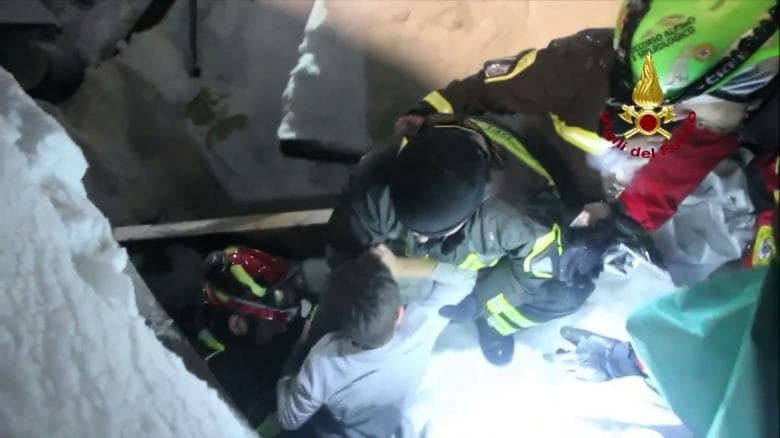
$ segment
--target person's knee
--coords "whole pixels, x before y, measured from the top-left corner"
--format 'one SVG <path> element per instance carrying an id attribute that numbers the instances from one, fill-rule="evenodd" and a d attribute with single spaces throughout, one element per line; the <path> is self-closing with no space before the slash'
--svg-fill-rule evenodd
<path id="1" fill-rule="evenodd" d="M 542 323 L 567 316 L 579 310 L 587 299 L 592 293 L 595 287 L 592 283 L 586 285 L 574 286 L 570 286 L 558 281 L 551 281 L 545 284 L 541 293 L 537 294 L 533 302 L 521 306 L 517 309 L 523 313 L 526 317 L 538 323 Z"/>

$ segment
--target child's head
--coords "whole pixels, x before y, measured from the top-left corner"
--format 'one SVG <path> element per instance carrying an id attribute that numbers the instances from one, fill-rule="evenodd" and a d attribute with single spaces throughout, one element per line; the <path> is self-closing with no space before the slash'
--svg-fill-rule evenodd
<path id="1" fill-rule="evenodd" d="M 328 280 L 326 295 L 340 314 L 340 334 L 362 348 L 368 349 L 380 347 L 390 341 L 397 325 L 404 313 L 398 286 L 386 265 L 374 254 L 367 252 L 357 258 L 346 262 L 332 272 Z"/>

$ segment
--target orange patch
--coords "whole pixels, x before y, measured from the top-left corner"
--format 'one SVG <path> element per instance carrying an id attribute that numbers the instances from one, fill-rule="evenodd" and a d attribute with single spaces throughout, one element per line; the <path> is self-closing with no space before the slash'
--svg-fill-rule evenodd
<path id="1" fill-rule="evenodd" d="M 705 43 L 697 46 L 693 50 L 695 58 L 700 61 L 705 61 L 711 57 L 714 53 L 715 49 L 712 44 Z"/>

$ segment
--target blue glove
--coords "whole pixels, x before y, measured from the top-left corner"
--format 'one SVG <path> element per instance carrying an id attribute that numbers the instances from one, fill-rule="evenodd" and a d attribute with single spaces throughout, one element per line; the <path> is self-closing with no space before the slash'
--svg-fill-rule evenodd
<path id="1" fill-rule="evenodd" d="M 553 354 L 546 354 L 545 358 L 552 362 L 562 364 L 567 372 L 573 373 L 580 380 L 599 382 L 627 376 L 644 376 L 632 347 L 630 343 L 607 337 L 582 329 L 571 327 L 561 327 L 561 336 L 576 347 L 574 351 L 559 350 Z"/>

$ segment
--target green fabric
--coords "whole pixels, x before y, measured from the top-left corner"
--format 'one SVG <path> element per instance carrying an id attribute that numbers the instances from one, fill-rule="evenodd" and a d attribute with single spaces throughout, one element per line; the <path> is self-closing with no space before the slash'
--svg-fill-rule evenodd
<path id="1" fill-rule="evenodd" d="M 767 268 L 717 274 L 709 280 L 682 291 L 663 296 L 636 310 L 630 317 L 627 325 L 635 350 L 657 383 L 657 388 L 684 423 L 697 437 L 765 437 L 767 432 L 762 429 L 761 383 L 757 372 L 756 351 L 750 337 L 756 310 Z"/>
<path id="2" fill-rule="evenodd" d="M 651 52 L 666 98 L 673 99 L 684 86 L 701 77 L 724 57 L 740 39 L 763 19 L 768 18 L 768 11 L 777 0 L 751 0 L 747 1 L 723 0 L 689 0 L 659 1 L 652 1 L 648 11 L 637 27 L 633 35 L 630 62 L 635 81 L 640 77 L 646 53 Z M 773 41 L 751 56 L 735 74 L 769 57 L 777 57 L 777 32 Z M 727 77 L 709 91 L 715 90 L 731 77 Z"/>
<path id="3" fill-rule="evenodd" d="M 265 418 L 262 424 L 257 427 L 256 431 L 261 438 L 274 438 L 280 436 L 281 432 L 281 426 L 278 420 L 277 412 L 275 411 Z"/>

